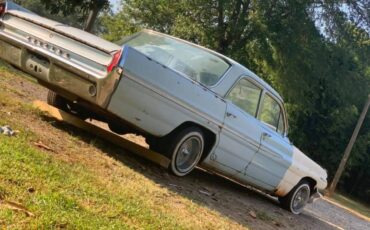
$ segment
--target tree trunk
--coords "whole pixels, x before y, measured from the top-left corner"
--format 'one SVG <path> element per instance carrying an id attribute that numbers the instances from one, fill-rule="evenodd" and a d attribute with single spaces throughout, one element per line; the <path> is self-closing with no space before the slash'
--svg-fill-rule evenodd
<path id="1" fill-rule="evenodd" d="M 92 7 L 94 8 L 90 9 L 89 15 L 87 20 L 85 24 L 84 30 L 91 33 L 92 30 L 95 22 L 99 13 L 99 11 L 98 7 Z"/>
<path id="2" fill-rule="evenodd" d="M 346 148 L 342 159 L 336 173 L 330 186 L 329 189 L 328 195 L 331 196 L 334 192 L 336 188 L 338 182 L 345 168 L 346 164 L 351 152 L 353 146 L 357 138 L 357 137 L 362 125 L 365 118 L 370 105 L 370 95 L 368 95 L 368 98 L 366 103 L 361 114 L 354 131 L 350 140 Z"/>

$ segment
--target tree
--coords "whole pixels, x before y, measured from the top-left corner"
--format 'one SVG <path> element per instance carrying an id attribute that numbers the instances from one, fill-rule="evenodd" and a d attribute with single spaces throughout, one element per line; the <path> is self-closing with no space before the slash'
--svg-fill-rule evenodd
<path id="1" fill-rule="evenodd" d="M 362 125 L 368 111 L 370 103 L 370 94 L 369 96 L 362 112 L 355 129 L 353 134 L 345 151 L 343 157 L 332 181 L 328 190 L 329 190 L 329 195 L 332 195 L 335 191 L 338 182 L 340 178 L 341 177 L 347 163 L 349 157 L 351 153 L 353 146 L 356 141 L 357 137 Z"/>
<path id="2" fill-rule="evenodd" d="M 83 20 L 81 20 L 82 16 L 78 14 L 72 14 L 66 15 L 66 16 L 61 13 L 55 14 L 53 14 L 47 9 L 45 4 L 40 1 L 42 0 L 14 0 L 14 2 L 44 17 L 52 19 L 56 21 L 62 22 L 62 23 L 77 27 L 82 28 L 83 24 Z"/>
<path id="3" fill-rule="evenodd" d="M 109 9 L 109 0 L 41 0 L 41 2 L 45 4 L 47 8 L 52 14 L 56 14 L 61 13 L 65 16 L 73 14 L 78 14 L 84 16 L 81 18 L 85 19 L 86 17 L 84 28 L 86 31 L 91 32 L 94 24 L 100 11 L 104 9 Z"/>

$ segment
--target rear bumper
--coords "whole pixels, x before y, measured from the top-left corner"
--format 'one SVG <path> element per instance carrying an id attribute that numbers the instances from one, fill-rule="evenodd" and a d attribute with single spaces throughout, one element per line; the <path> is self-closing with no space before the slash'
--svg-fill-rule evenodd
<path id="1" fill-rule="evenodd" d="M 0 58 L 10 63 L 33 76 L 44 85 L 59 89 L 73 96 L 73 100 L 77 100 L 80 98 L 91 103 L 96 104 L 101 107 L 105 108 L 109 102 L 111 95 L 119 80 L 120 76 L 120 71 L 113 71 L 107 76 L 95 76 L 71 65 L 62 60 L 58 57 L 54 57 L 40 50 L 35 49 L 24 44 L 0 36 Z"/>
<path id="2" fill-rule="evenodd" d="M 312 195 L 311 196 L 308 202 L 308 203 L 312 203 L 316 201 L 316 200 L 321 198 L 324 196 L 316 189 Z"/>

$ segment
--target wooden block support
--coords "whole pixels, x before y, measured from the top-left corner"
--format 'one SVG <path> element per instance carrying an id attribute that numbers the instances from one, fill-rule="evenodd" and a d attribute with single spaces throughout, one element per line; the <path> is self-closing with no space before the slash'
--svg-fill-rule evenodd
<path id="1" fill-rule="evenodd" d="M 133 153 L 147 159 L 160 165 L 163 167 L 168 168 L 170 163 L 169 159 L 158 153 L 152 151 L 126 139 L 109 131 L 92 124 L 84 121 L 70 114 L 51 106 L 46 103 L 42 101 L 34 101 L 33 104 L 34 107 L 42 111 L 47 113 L 57 120 L 62 121 L 84 130 L 97 136 L 105 140 L 123 148 L 128 150 Z"/>

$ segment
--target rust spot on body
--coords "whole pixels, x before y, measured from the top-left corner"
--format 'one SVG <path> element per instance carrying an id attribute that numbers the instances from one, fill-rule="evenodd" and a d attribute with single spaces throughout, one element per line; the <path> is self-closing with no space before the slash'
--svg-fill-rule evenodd
<path id="1" fill-rule="evenodd" d="M 288 193 L 282 189 L 276 189 L 273 194 L 279 197 L 282 197 L 286 195 Z"/>

